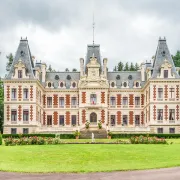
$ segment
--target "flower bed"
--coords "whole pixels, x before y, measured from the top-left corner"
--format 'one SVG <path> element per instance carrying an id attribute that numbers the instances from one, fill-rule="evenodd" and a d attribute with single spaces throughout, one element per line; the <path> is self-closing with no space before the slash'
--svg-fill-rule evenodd
<path id="1" fill-rule="evenodd" d="M 23 137 L 15 139 L 15 138 L 10 137 L 5 139 L 4 141 L 6 146 L 21 145 L 39 145 L 54 144 L 61 144 L 61 142 L 59 138 L 54 138 L 48 137 L 50 138 L 40 137 L 35 136 L 31 137 Z"/>
<path id="2" fill-rule="evenodd" d="M 144 136 L 134 136 L 130 138 L 131 145 L 132 144 L 167 144 L 167 141 L 163 138 L 152 137 Z"/>

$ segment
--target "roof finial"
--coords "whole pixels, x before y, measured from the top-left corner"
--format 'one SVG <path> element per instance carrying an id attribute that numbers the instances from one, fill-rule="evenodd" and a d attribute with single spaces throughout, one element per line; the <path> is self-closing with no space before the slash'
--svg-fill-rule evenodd
<path id="1" fill-rule="evenodd" d="M 95 27 L 94 16 L 94 0 L 93 1 L 93 48 L 94 46 L 94 31 Z"/>

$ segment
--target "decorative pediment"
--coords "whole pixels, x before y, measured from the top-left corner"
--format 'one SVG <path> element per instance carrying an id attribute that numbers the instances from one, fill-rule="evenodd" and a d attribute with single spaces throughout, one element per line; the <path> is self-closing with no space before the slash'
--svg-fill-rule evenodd
<path id="1" fill-rule="evenodd" d="M 172 68 L 172 65 L 167 61 L 169 60 L 165 59 L 163 65 L 162 63 L 161 68 L 167 69 Z"/>
<path id="2" fill-rule="evenodd" d="M 20 60 L 19 58 L 18 63 L 17 63 L 13 66 L 16 68 L 25 68 L 25 64 L 23 63 L 21 59 Z"/>
<path id="3" fill-rule="evenodd" d="M 94 53 L 92 58 L 90 58 L 90 61 L 87 65 L 88 69 L 90 67 L 95 67 L 100 68 L 100 64 L 98 62 L 96 57 L 94 57 Z"/>

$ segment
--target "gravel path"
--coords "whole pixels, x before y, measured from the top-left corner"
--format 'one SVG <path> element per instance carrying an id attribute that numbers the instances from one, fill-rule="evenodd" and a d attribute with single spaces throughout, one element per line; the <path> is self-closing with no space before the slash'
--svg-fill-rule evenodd
<path id="1" fill-rule="evenodd" d="M 81 174 L 67 173 L 69 174 L 62 173 L 42 174 L 36 174 L 18 173 L 0 172 L 0 180 L 180 180 L 180 166 L 175 168 L 160 169 L 152 170 L 130 171 L 122 172 L 109 172 L 95 173 Z"/>

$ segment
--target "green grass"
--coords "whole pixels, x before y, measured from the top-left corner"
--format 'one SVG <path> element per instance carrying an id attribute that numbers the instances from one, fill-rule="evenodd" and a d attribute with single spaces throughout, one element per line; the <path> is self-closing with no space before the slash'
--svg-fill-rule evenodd
<path id="1" fill-rule="evenodd" d="M 180 155 L 179 151 L 180 147 L 180 139 L 171 139 L 167 141 L 174 143 L 171 145 L 135 145 L 127 144 L 129 145 L 103 144 L 93 144 L 77 145 L 75 144 L 71 145 L 67 144 L 57 145 L 46 145 L 40 146 L 36 145 L 18 146 L 0 146 L 0 170 L 3 171 L 30 172 L 89 172 L 108 171 L 129 170 L 146 169 L 167 167 L 180 166 Z M 71 140 L 65 140 L 68 141 L 73 141 Z"/>

